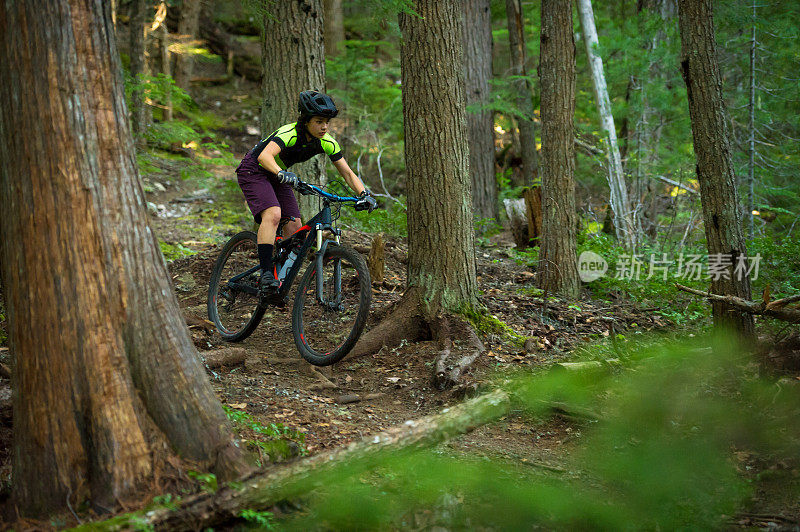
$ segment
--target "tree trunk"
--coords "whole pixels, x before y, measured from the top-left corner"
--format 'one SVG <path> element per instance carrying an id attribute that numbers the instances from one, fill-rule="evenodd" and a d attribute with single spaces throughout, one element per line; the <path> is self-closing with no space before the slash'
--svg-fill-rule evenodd
<path id="1" fill-rule="evenodd" d="M 523 13 L 522 9 L 521 0 L 506 0 L 506 7 L 509 36 L 511 75 L 521 77 L 514 82 L 515 90 L 518 96 L 516 104 L 521 114 L 517 117 L 518 123 L 523 170 L 523 185 L 532 186 L 538 171 L 537 162 L 536 141 L 534 123 L 534 108 L 532 98 L 532 87 L 530 81 L 522 78 L 527 76 Z"/>
<path id="2" fill-rule="evenodd" d="M 399 22 L 402 33 L 401 60 L 408 203 L 408 288 L 392 314 L 362 337 L 350 357 L 376 352 L 383 345 L 395 346 L 403 339 L 414 341 L 430 334 L 439 342 L 440 355 L 436 365 L 435 382 L 440 387 L 454 384 L 463 370 L 483 351 L 483 346 L 466 323 L 451 314 L 478 305 L 473 222 L 463 90 L 462 8 L 457 0 L 416 0 L 414 7 L 419 16 L 402 13 Z M 457 360 L 449 367 L 453 338 L 467 340 L 471 353 Z"/>
<path id="3" fill-rule="evenodd" d="M 541 16 L 540 81 L 541 88 L 542 160 L 543 217 L 537 282 L 540 288 L 571 298 L 577 297 L 579 290 L 576 250 L 576 235 L 577 217 L 575 204 L 573 121 L 575 105 L 575 48 L 572 29 L 572 12 L 570 3 L 562 0 L 542 0 Z"/>
<path id="4" fill-rule="evenodd" d="M 399 18 L 404 41 L 401 50 L 408 201 L 409 262 L 408 267 L 408 285 L 421 289 L 423 299 L 435 310 L 441 309 L 454 310 L 465 304 L 477 303 L 477 290 L 472 209 L 462 80 L 463 64 L 460 2 L 454 1 L 418 0 L 416 10 L 423 18 L 404 14 Z M 435 182 L 435 194 L 430 191 Z"/>
<path id="5" fill-rule="evenodd" d="M 640 201 L 645 194 L 641 182 L 646 182 L 646 192 L 650 199 L 646 213 L 648 234 L 654 239 L 658 232 L 657 213 L 657 197 L 660 193 L 658 184 L 654 177 L 658 160 L 660 141 L 664 125 L 664 120 L 661 112 L 654 103 L 655 97 L 651 96 L 651 88 L 659 85 L 663 87 L 667 82 L 664 66 L 660 61 L 652 59 L 645 73 L 647 79 L 640 82 L 641 113 L 634 132 L 637 140 L 635 150 L 636 170 L 632 173 L 635 184 L 632 195 L 633 202 Z M 645 0 L 639 2 L 638 13 L 647 12 L 649 16 L 661 18 L 663 28 L 671 25 L 676 14 L 677 7 L 674 0 Z M 647 53 L 651 56 L 661 48 L 669 45 L 668 36 L 664 29 L 658 29 L 646 47 Z M 637 230 L 642 223 L 642 216 L 635 219 Z"/>
<path id="6" fill-rule="evenodd" d="M 342 0 L 324 0 L 324 41 L 325 53 L 327 57 L 334 57 L 340 54 L 339 45 L 345 40 L 344 23 L 344 18 L 342 6 Z"/>
<path id="7" fill-rule="evenodd" d="M 638 233 L 628 198 L 627 186 L 625 181 L 611 106 L 604 74 L 602 59 L 596 51 L 599 45 L 592 8 L 591 0 L 578 0 L 577 3 L 588 61 L 594 89 L 597 107 L 605 137 L 611 207 L 613 211 L 617 240 L 630 250 L 636 249 Z"/>
<path id="8" fill-rule="evenodd" d="M 752 23 L 750 49 L 750 77 L 748 107 L 749 117 L 748 131 L 749 129 L 748 150 L 747 207 L 748 235 L 751 240 L 754 236 L 754 216 L 753 212 L 755 208 L 754 195 L 754 185 L 755 179 L 754 175 L 755 163 L 755 65 L 757 41 L 756 40 L 756 4 L 754 0 L 752 6 Z"/>
<path id="9" fill-rule="evenodd" d="M 265 32 L 262 41 L 262 62 L 264 74 L 262 79 L 263 101 L 261 116 L 262 137 L 265 137 L 280 126 L 298 120 L 297 104 L 299 93 L 305 90 L 325 91 L 325 67 L 323 17 L 322 0 L 296 0 L 277 2 L 270 5 L 271 14 L 264 17 Z M 325 168 L 327 161 L 320 155 L 292 168 L 302 179 L 314 183 L 325 183 Z M 307 220 L 318 211 L 317 201 L 310 196 L 302 196 L 299 201 L 303 219 Z"/>
<path id="10" fill-rule="evenodd" d="M 721 262 L 729 262 L 733 265 L 725 274 L 711 279 L 711 293 L 726 296 L 730 295 L 749 300 L 751 295 L 749 275 L 735 275 L 733 269 L 740 260 L 746 260 L 747 253 L 741 225 L 742 219 L 731 154 L 728 127 L 722 94 L 722 83 L 717 61 L 711 0 L 679 0 L 678 8 L 681 43 L 681 69 L 687 89 L 689 108 L 703 211 L 705 231 L 709 256 L 719 257 Z M 745 340 L 752 340 L 754 323 L 751 315 L 733 309 L 720 301 L 712 301 L 714 324 L 719 328 L 730 327 L 739 332 Z"/>
<path id="11" fill-rule="evenodd" d="M 183 89 L 188 91 L 193 71 L 194 63 L 194 59 L 192 55 L 187 53 L 187 49 L 192 47 L 192 43 L 196 40 L 199 33 L 199 23 L 202 4 L 202 0 L 182 0 L 178 24 L 178 38 L 182 45 L 183 50 L 176 55 L 175 72 L 175 79 L 176 85 Z"/>
<path id="12" fill-rule="evenodd" d="M 489 80 L 492 76 L 492 45 L 491 12 L 489 0 L 468 0 L 463 3 L 464 15 L 463 24 L 464 52 L 465 92 L 467 106 L 485 106 L 490 100 Z M 494 126 L 492 112 L 483 108 L 473 111 L 468 111 L 466 116 L 469 144 L 469 169 L 471 178 L 473 207 L 476 215 L 481 218 L 498 218 L 498 194 L 495 173 Z"/>
<path id="13" fill-rule="evenodd" d="M 145 25 L 147 10 L 145 0 L 132 0 L 130 8 L 129 28 L 130 38 L 129 46 L 130 66 L 130 73 L 133 85 L 133 89 L 131 93 L 131 128 L 135 139 L 138 145 L 144 145 L 143 135 L 149 123 L 148 108 L 145 102 L 144 85 L 140 77 L 147 74 L 147 66 L 145 56 L 145 39 L 146 29 Z"/>
<path id="14" fill-rule="evenodd" d="M 171 78 L 171 55 L 169 49 L 169 36 L 166 21 L 162 20 L 157 29 L 158 33 L 158 39 L 160 55 L 161 67 L 162 72 L 167 78 Z M 173 106 L 171 97 L 168 93 L 165 97 L 165 109 L 162 110 L 163 121 L 172 121 L 173 117 Z M 162 8 L 166 11 L 166 5 L 162 2 Z"/>
<path id="15" fill-rule="evenodd" d="M 110 509 L 153 478 L 172 448 L 180 456 L 216 467 L 218 473 L 228 477 L 237 472 L 240 451 L 233 442 L 224 413 L 204 373 L 175 298 L 161 253 L 147 222 L 123 95 L 119 61 L 108 4 L 97 0 L 52 1 L 45 10 L 34 0 L 0 3 L 0 78 L 0 228 L 0 260 L 8 318 L 10 346 L 15 358 L 13 399 L 14 415 L 13 498 L 22 515 L 38 516 L 89 500 L 99 510 Z"/>

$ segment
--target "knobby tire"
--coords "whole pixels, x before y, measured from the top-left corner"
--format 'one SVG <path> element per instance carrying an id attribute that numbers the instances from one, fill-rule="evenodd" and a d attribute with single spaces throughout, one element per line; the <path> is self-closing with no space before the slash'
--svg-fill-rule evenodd
<path id="1" fill-rule="evenodd" d="M 340 305 L 334 308 L 320 304 L 316 297 L 316 261 L 311 262 L 298 286 L 292 313 L 292 329 L 295 343 L 302 357 L 311 364 L 318 366 L 327 366 L 339 361 L 354 347 L 365 326 L 371 302 L 371 283 L 368 269 L 360 255 L 352 249 L 332 244 L 327 249 L 323 258 L 323 292 L 327 297 L 331 297 L 333 281 L 333 272 L 336 261 L 341 261 L 342 282 L 341 289 L 343 297 Z"/>
<path id="2" fill-rule="evenodd" d="M 243 231 L 233 236 L 224 246 L 215 264 L 210 277 L 208 300 L 208 318 L 213 322 L 224 339 L 231 342 L 238 342 L 250 336 L 261 320 L 266 308 L 258 304 L 260 298 L 242 291 L 231 290 L 226 284 L 230 278 L 246 271 L 258 263 L 256 234 L 251 231 Z M 258 289 L 258 274 L 257 272 L 240 281 L 248 286 Z"/>

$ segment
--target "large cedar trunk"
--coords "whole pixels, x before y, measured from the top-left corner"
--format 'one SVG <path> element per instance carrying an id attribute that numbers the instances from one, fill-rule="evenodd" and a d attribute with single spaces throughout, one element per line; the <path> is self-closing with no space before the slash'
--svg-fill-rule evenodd
<path id="1" fill-rule="evenodd" d="M 324 41 L 325 51 L 327 56 L 332 57 L 339 54 L 339 44 L 345 39 L 344 24 L 344 17 L 342 5 L 342 0 L 324 0 L 324 28 L 325 26 Z"/>
<path id="2" fill-rule="evenodd" d="M 464 39 L 464 69 L 466 105 L 481 106 L 488 104 L 490 95 L 489 80 L 492 76 L 492 43 L 491 12 L 489 0 L 467 0 L 463 2 L 464 10 L 463 31 Z M 491 110 L 483 109 L 466 113 L 469 144 L 469 167 L 471 178 L 473 203 L 475 214 L 481 218 L 498 218 L 498 194 L 495 173 L 495 163 L 493 118 Z"/>
<path id="3" fill-rule="evenodd" d="M 178 26 L 178 31 L 180 42 L 184 43 L 184 48 L 190 48 L 192 42 L 196 40 L 199 33 L 199 23 L 202 4 L 202 0 L 182 0 L 180 11 Z M 189 90 L 194 64 L 194 58 L 185 49 L 182 52 L 177 54 L 175 65 L 175 84 L 185 90 Z"/>
<path id="4" fill-rule="evenodd" d="M 265 34 L 262 39 L 263 95 L 261 118 L 262 135 L 265 137 L 280 126 L 298 120 L 297 104 L 299 93 L 305 90 L 325 91 L 326 85 L 323 18 L 322 0 L 294 0 L 276 2 L 269 5 L 270 13 L 264 17 Z M 303 180 L 318 183 L 325 183 L 325 166 L 328 162 L 321 156 L 316 156 L 309 161 L 292 167 L 292 171 L 296 172 Z M 318 211 L 317 199 L 304 195 L 299 200 L 303 219 L 308 219 Z"/>
<path id="5" fill-rule="evenodd" d="M 147 74 L 147 67 L 145 55 L 145 24 L 147 12 L 145 0 L 133 0 L 130 7 L 129 38 L 130 73 L 133 83 L 133 90 L 131 94 L 131 127 L 135 137 L 140 144 L 144 143 L 143 135 L 149 122 L 149 114 L 144 95 L 144 86 L 138 78 Z"/>
<path id="6" fill-rule="evenodd" d="M 159 248 L 147 222 L 122 91 L 119 60 L 107 3 L 96 0 L 52 1 L 45 10 L 34 0 L 0 3 L 0 78 L 0 235 L 0 261 L 9 320 L 10 346 L 15 359 L 13 399 L 14 423 L 13 496 L 21 513 L 35 516 L 90 500 L 98 509 L 111 508 L 151 478 L 171 446 L 180 456 L 218 466 L 217 472 L 228 477 L 239 458 L 223 412 L 204 373 L 179 310 Z"/>
<path id="7" fill-rule="evenodd" d="M 700 189 L 708 251 L 709 255 L 722 257 L 733 265 L 728 270 L 729 280 L 723 275 L 711 279 L 711 293 L 736 296 L 746 300 L 750 299 L 751 293 L 749 276 L 736 276 L 733 270 L 740 258 L 746 258 L 747 252 L 742 230 L 742 217 L 732 162 L 728 123 L 722 96 L 722 83 L 717 60 L 711 0 L 679 0 L 678 8 L 681 43 L 681 70 L 686 84 L 694 145 L 697 162 L 696 168 Z M 752 315 L 733 309 L 718 301 L 712 301 L 714 324 L 719 327 L 732 327 L 748 340 L 752 339 L 754 323 Z"/>
<path id="8" fill-rule="evenodd" d="M 408 288 L 390 315 L 361 338 L 350 358 L 376 352 L 383 346 L 395 346 L 403 340 L 413 341 L 432 336 L 438 343 L 440 352 L 435 364 L 434 383 L 440 388 L 457 384 L 461 375 L 485 349 L 470 325 L 453 314 L 476 306 L 478 302 L 470 176 L 463 89 L 462 6 L 457 0 L 417 0 L 413 7 L 418 15 L 404 13 L 399 16 L 402 35 L 401 60 L 408 201 Z"/>
<path id="9" fill-rule="evenodd" d="M 405 157 L 407 172 L 409 253 L 408 286 L 421 288 L 422 298 L 434 309 L 456 309 L 463 304 L 475 304 L 477 295 L 472 208 L 462 78 L 461 5 L 454 0 L 419 0 L 414 7 L 421 17 L 404 14 L 399 17 L 403 40 L 401 55 L 403 90 L 405 145 Z"/>
<path id="10" fill-rule="evenodd" d="M 538 169 L 534 122 L 534 108 L 532 98 L 532 88 L 530 82 L 526 79 L 519 78 L 514 82 L 517 95 L 517 107 L 522 114 L 518 117 L 519 131 L 519 137 L 523 169 L 523 183 L 527 186 L 533 185 Z M 524 21 L 521 0 L 506 0 L 506 5 L 510 50 L 511 74 L 515 76 L 527 76 L 524 30 Z"/>
<path id="11" fill-rule="evenodd" d="M 575 104 L 575 48 L 573 36 L 572 11 L 571 4 L 562 0 L 543 0 L 541 10 L 540 85 L 541 89 L 542 149 L 542 165 L 543 215 L 538 274 L 538 284 L 542 289 L 575 298 L 579 292 L 576 251 L 576 236 L 577 216 L 575 206 L 573 120 Z"/>

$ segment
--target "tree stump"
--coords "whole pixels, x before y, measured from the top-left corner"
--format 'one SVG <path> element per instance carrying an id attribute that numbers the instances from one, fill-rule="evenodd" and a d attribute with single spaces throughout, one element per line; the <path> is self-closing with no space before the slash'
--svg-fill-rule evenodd
<path id="1" fill-rule="evenodd" d="M 384 280 L 385 258 L 385 244 L 381 234 L 377 234 L 373 239 L 371 248 L 368 255 L 367 263 L 372 283 L 382 284 Z"/>
<path id="2" fill-rule="evenodd" d="M 504 206 L 509 219 L 510 229 L 517 248 L 524 248 L 529 245 L 528 224 L 525 201 L 524 199 L 504 199 Z"/>

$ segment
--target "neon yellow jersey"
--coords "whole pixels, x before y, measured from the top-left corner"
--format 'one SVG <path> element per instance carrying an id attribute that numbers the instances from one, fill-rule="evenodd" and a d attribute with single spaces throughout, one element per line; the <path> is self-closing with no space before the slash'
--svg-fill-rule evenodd
<path id="1" fill-rule="evenodd" d="M 300 134 L 297 121 L 296 123 L 287 124 L 279 128 L 266 138 L 262 140 L 251 150 L 250 154 L 257 160 L 260 154 L 270 141 L 274 141 L 282 149 L 275 159 L 278 165 L 284 170 L 296 163 L 303 162 L 318 154 L 325 153 L 333 163 L 343 157 L 341 148 L 336 140 L 328 132 L 320 139 L 313 137 L 306 141 L 306 134 Z"/>

